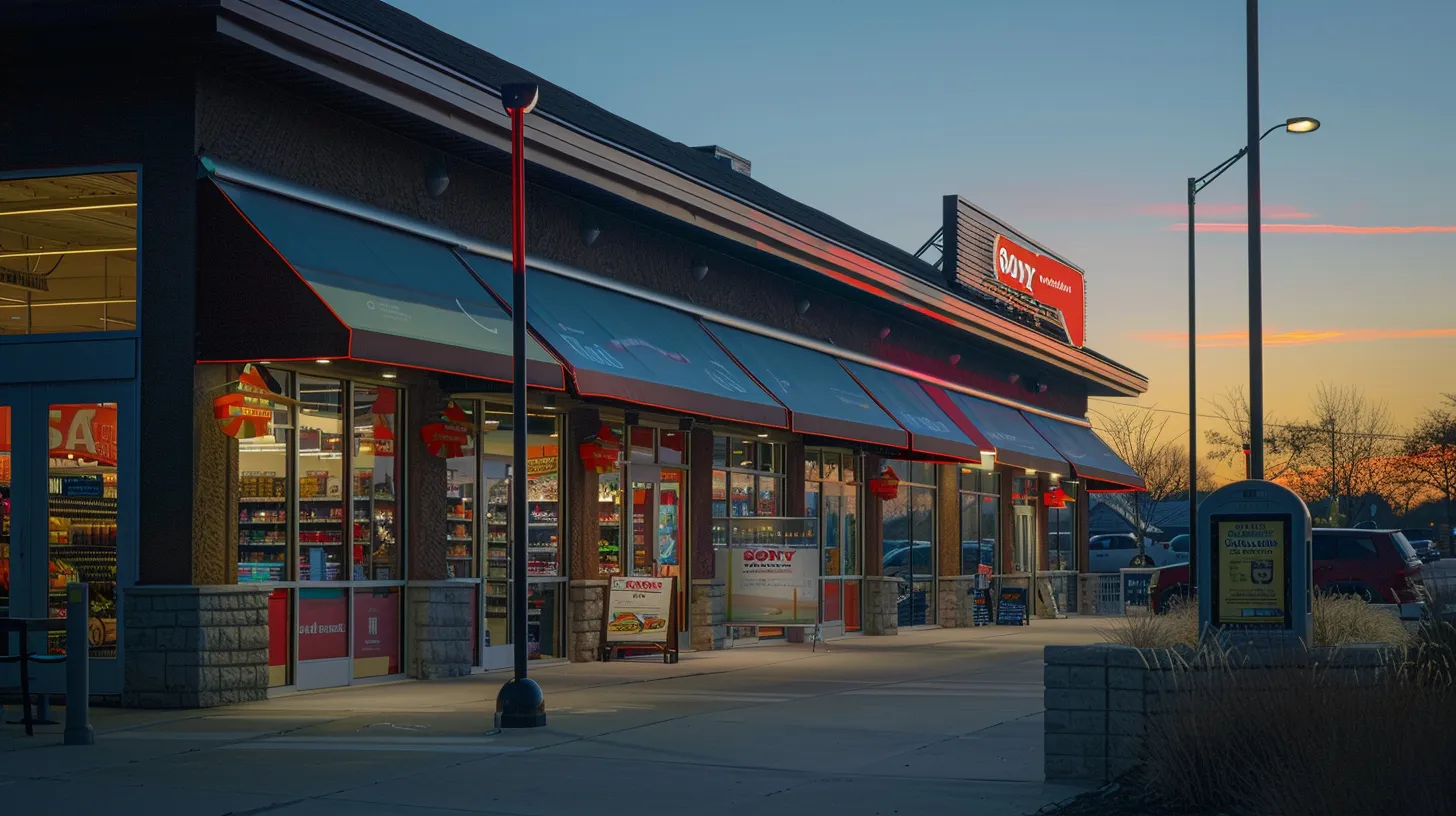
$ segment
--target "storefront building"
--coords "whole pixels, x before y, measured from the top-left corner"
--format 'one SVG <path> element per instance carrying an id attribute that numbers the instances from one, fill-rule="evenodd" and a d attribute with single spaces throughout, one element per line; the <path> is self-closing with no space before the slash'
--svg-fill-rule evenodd
<path id="1" fill-rule="evenodd" d="M 1146 379 L 1084 347 L 1081 272 L 960 197 L 946 199 L 942 263 L 933 266 L 751 181 L 745 161 L 717 148 L 684 148 L 545 84 L 528 133 L 528 382 L 511 382 L 506 121 L 494 88 L 529 75 L 380 3 L 284 0 L 169 5 L 63 0 L 0 11 L 0 23 L 27 45 L 0 81 L 0 224 L 0 614 L 57 615 L 68 581 L 90 584 L 93 690 L 135 706 L 206 706 L 305 689 L 506 668 L 511 660 L 509 484 L 527 478 L 528 655 L 539 661 L 599 659 L 609 581 L 632 575 L 671 579 L 680 641 L 696 649 L 729 648 L 750 639 L 892 634 L 903 626 L 969 626 L 962 588 L 977 576 L 1048 589 L 1066 610 L 1086 557 L 1086 493 L 1141 488 L 1141 481 L 1087 427 L 1087 398 L 1142 393 Z M 785 600 L 738 583 L 742 562 L 805 553 L 808 585 Z M 511 389 L 528 387 L 528 471 L 511 472 Z M 78 56 L 63 63 L 24 57 L 59 38 Z M 121 47 L 129 32 L 160 44 L 144 55 Z"/>

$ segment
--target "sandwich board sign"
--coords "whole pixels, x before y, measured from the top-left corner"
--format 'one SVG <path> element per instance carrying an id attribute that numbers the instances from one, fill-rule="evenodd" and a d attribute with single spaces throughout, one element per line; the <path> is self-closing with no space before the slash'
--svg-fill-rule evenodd
<path id="1" fill-rule="evenodd" d="M 1208 545 L 1198 547 L 1198 587 L 1200 631 L 1243 640 L 1291 639 L 1309 644 L 1312 632 L 1312 531 L 1310 514 L 1304 502 L 1288 488 L 1263 480 L 1245 480 L 1224 486 L 1205 499 L 1198 511 L 1198 523 Z"/>
<path id="2" fill-rule="evenodd" d="M 656 577 L 613 577 L 609 583 L 602 639 L 604 658 L 609 660 L 614 652 L 638 649 L 661 652 L 664 662 L 677 663 L 678 649 L 676 603 L 676 578 Z"/>

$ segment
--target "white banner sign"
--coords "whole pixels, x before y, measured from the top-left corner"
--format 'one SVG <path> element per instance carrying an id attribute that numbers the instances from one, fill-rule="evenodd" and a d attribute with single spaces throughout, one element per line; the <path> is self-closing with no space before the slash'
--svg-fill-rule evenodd
<path id="1" fill-rule="evenodd" d="M 727 616 L 729 623 L 750 623 L 792 625 L 811 625 L 818 622 L 819 567 L 818 548 L 796 547 L 742 546 L 729 549 Z"/>

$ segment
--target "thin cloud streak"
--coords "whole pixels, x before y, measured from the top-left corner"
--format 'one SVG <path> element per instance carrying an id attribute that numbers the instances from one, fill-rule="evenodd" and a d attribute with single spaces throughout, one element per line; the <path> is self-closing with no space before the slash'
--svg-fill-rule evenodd
<path id="1" fill-rule="evenodd" d="M 1140 215 L 1167 217 L 1186 216 L 1187 203 L 1159 202 L 1135 207 L 1133 213 Z M 1243 204 L 1224 203 L 1222 204 L 1197 204 L 1197 212 L 1205 216 L 1223 218 L 1245 216 L 1247 206 Z M 1289 205 L 1266 205 L 1262 207 L 1263 216 L 1270 218 L 1298 220 L 1312 218 L 1313 214 Z"/>
<path id="2" fill-rule="evenodd" d="M 1264 346 L 1300 346 L 1397 340 L 1456 338 L 1456 328 L 1424 329 L 1384 329 L 1370 328 L 1345 330 L 1315 330 L 1303 329 L 1284 332 L 1265 332 Z M 1237 348 L 1248 347 L 1248 332 L 1222 332 L 1199 335 L 1198 348 Z M 1187 348 L 1187 332 L 1148 331 L 1131 333 L 1136 340 L 1169 348 Z"/>
<path id="3" fill-rule="evenodd" d="M 1263 233 L 1366 235 L 1398 235 L 1428 233 L 1456 233 L 1456 225 L 1448 226 L 1431 225 L 1415 226 L 1372 226 L 1368 227 L 1326 224 L 1294 224 L 1264 223 L 1261 228 Z M 1196 232 L 1219 233 L 1246 233 L 1249 227 L 1244 223 L 1195 222 Z M 1165 231 L 1187 231 L 1187 224 L 1174 224 L 1164 227 Z"/>

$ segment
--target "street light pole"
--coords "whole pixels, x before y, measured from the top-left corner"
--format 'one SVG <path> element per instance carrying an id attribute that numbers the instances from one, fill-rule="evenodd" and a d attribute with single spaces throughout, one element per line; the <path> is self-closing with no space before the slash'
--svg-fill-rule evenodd
<path id="1" fill-rule="evenodd" d="M 1247 206 L 1250 411 L 1250 479 L 1260 480 L 1264 479 L 1264 415 L 1263 370 L 1261 241 L 1262 237 L 1259 130 L 1259 67 L 1258 0 L 1246 0 L 1247 124 L 1249 160 L 1247 170 L 1248 202 Z"/>
<path id="2" fill-rule="evenodd" d="M 1190 580 L 1196 579 L 1196 559 L 1198 532 L 1196 522 L 1198 469 L 1197 446 L 1196 313 L 1195 241 L 1196 237 L 1195 207 L 1197 194 L 1252 151 L 1245 147 L 1201 177 L 1188 179 L 1187 188 L 1188 220 L 1188 280 L 1189 430 L 1189 475 L 1190 479 L 1188 503 L 1189 521 Z M 1281 128 L 1290 133 L 1309 133 L 1320 128 L 1320 122 L 1310 117 L 1293 117 L 1258 134 L 1252 143 L 1255 147 L 1266 137 Z M 1245 445 L 1246 478 L 1250 478 L 1250 446 Z"/>
<path id="3" fill-rule="evenodd" d="M 514 675 L 498 692 L 495 720 L 496 728 L 528 728 L 546 726 L 544 695 L 538 684 L 527 677 L 528 651 L 527 557 L 528 521 L 527 490 L 527 300 L 526 277 L 524 120 L 539 101 L 539 86 L 532 83 L 515 83 L 501 86 L 502 103 L 511 119 L 512 259 L 513 287 L 512 298 L 513 384 L 512 422 L 513 462 L 510 480 L 511 584 L 509 604 L 514 655 Z"/>

